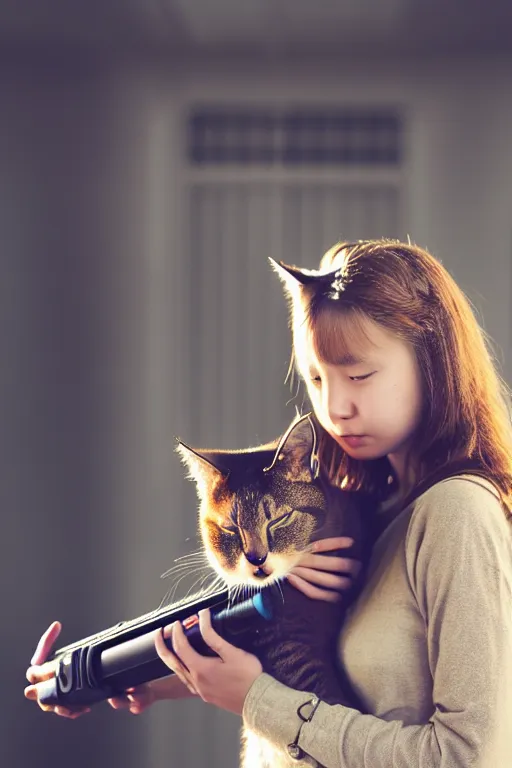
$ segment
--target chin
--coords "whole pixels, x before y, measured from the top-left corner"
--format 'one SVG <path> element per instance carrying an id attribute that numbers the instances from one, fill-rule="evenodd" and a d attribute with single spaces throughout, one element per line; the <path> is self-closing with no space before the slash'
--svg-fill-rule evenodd
<path id="1" fill-rule="evenodd" d="M 363 459 L 368 460 L 375 459 L 387 454 L 383 454 L 373 448 L 366 446 L 362 446 L 357 448 L 345 446 L 341 446 L 347 455 L 355 459 Z"/>
<path id="2" fill-rule="evenodd" d="M 368 460 L 377 459 L 387 455 L 387 451 L 380 449 L 374 444 L 369 442 L 358 446 L 351 446 L 343 442 L 343 439 L 334 436 L 336 443 L 342 448 L 344 452 L 352 458 Z"/>

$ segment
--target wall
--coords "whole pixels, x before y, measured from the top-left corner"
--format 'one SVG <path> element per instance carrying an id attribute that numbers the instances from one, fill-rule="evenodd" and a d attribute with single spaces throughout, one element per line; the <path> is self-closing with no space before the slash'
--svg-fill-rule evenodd
<path id="1" fill-rule="evenodd" d="M 184 375 L 195 345 L 187 333 L 183 286 L 187 274 L 183 190 L 185 171 L 180 154 L 184 108 L 198 98 L 273 101 L 308 99 L 320 102 L 391 100 L 401 103 L 410 117 L 406 178 L 406 226 L 411 238 L 433 250 L 453 273 L 483 313 L 485 327 L 496 342 L 508 382 L 512 381 L 510 325 L 511 288 L 512 108 L 507 96 L 512 90 L 512 61 L 458 61 L 345 63 L 327 70 L 252 70 L 230 64 L 207 70 L 134 65 L 114 70 L 80 65 L 35 71 L 30 67 L 4 68 L 0 84 L 3 117 L 0 129 L 0 216 L 3 246 L 0 338 L 5 362 L 0 379 L 4 418 L 1 471 L 3 650 L 2 748 L 11 768 L 32 765 L 36 750 L 46 766 L 77 765 L 163 766 L 236 765 L 238 719 L 192 701 L 161 704 L 140 719 L 102 707 L 74 723 L 44 715 L 22 699 L 23 672 L 39 634 L 54 617 L 63 620 L 66 642 L 156 607 L 167 587 L 158 578 L 186 548 L 195 549 L 195 498 L 172 451 L 174 435 L 187 435 L 193 416 L 184 406 L 189 383 Z M 201 737 L 185 743 L 182 736 L 187 721 Z"/>

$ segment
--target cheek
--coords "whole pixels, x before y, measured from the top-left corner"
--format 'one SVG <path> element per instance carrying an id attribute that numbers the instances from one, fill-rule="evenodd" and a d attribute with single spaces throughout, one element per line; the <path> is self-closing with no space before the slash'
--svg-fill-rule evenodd
<path id="1" fill-rule="evenodd" d="M 227 571 L 233 570 L 236 568 L 241 552 L 241 544 L 238 536 L 223 533 L 212 521 L 207 520 L 202 522 L 201 529 L 201 533 L 207 556 L 211 564 Z"/>
<path id="2" fill-rule="evenodd" d="M 375 405 L 374 412 L 377 417 L 385 420 L 388 424 L 393 423 L 398 427 L 408 424 L 409 428 L 412 424 L 417 422 L 421 415 L 422 400 L 421 387 L 415 379 L 412 379 L 408 386 L 404 386 L 403 382 L 396 380 L 390 383 L 380 400 L 380 405 Z"/>
<path id="3" fill-rule="evenodd" d="M 309 397 L 312 401 L 315 400 L 315 401 L 319 399 L 320 389 L 319 387 L 315 387 L 312 382 L 308 379 L 303 379 Z"/>
<path id="4" fill-rule="evenodd" d="M 317 419 L 323 429 L 327 431 L 332 430 L 332 425 L 327 409 L 323 405 L 322 400 L 317 394 L 317 398 L 310 397 L 312 408 Z"/>
<path id="5" fill-rule="evenodd" d="M 409 373 L 408 380 L 408 385 L 402 399 L 408 404 L 408 409 L 410 418 L 417 417 L 421 412 L 424 398 L 423 389 L 422 378 L 419 370 L 415 366 L 415 369 Z"/>
<path id="6" fill-rule="evenodd" d="M 419 425 L 422 419 L 425 400 L 425 397 L 422 383 L 420 379 L 418 379 L 417 385 L 413 393 L 411 393 L 411 405 L 413 405 L 412 410 L 413 412 L 412 417 L 414 421 L 416 426 L 420 426 Z"/>
<path id="7" fill-rule="evenodd" d="M 322 389 L 319 387 L 315 387 L 309 384 L 306 384 L 306 388 L 308 396 L 312 405 L 313 409 L 319 420 L 322 424 L 322 415 L 327 413 L 324 407 L 324 401 L 322 395 Z"/>

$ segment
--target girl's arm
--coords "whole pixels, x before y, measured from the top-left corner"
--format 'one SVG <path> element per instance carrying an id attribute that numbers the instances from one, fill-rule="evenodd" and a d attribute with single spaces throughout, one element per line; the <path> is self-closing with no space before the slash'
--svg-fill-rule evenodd
<path id="1" fill-rule="evenodd" d="M 191 692 L 187 687 L 175 674 L 152 681 L 148 684 L 154 696 L 154 701 L 171 700 L 192 697 L 198 695 Z"/>

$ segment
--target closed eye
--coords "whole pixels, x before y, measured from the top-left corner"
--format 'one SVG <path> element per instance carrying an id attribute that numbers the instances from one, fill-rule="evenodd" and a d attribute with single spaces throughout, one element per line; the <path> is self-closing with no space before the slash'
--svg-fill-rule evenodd
<path id="1" fill-rule="evenodd" d="M 305 514 L 309 514 L 314 516 L 318 516 L 319 513 L 323 511 L 323 507 L 317 507 L 301 506 L 298 511 L 301 513 Z"/>
<path id="2" fill-rule="evenodd" d="M 220 530 L 225 533 L 232 535 L 234 535 L 238 534 L 238 526 L 231 525 L 225 526 L 219 525 Z"/>
<path id="3" fill-rule="evenodd" d="M 293 517 L 297 511 L 293 510 L 283 515 L 279 518 L 269 523 L 268 528 L 270 532 L 278 528 L 284 527 L 290 524 Z"/>
<path id="4" fill-rule="evenodd" d="M 373 376 L 375 372 L 370 373 L 365 375 L 359 376 L 351 376 L 347 377 L 352 381 L 357 382 L 363 381 Z M 310 382 L 315 386 L 321 386 L 322 381 L 320 376 L 310 377 Z"/>

